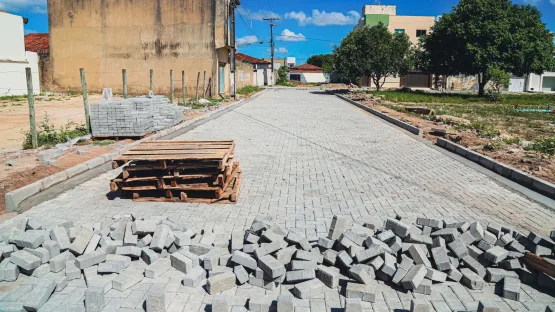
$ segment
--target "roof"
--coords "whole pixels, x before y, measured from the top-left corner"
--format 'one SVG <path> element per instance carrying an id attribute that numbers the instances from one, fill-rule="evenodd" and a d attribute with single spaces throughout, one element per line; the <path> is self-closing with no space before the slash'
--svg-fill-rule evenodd
<path id="1" fill-rule="evenodd" d="M 308 64 L 303 64 L 298 66 L 292 67 L 291 66 L 291 70 L 313 70 L 311 71 L 318 70 L 322 70 L 323 72 L 323 68 L 314 65 Z"/>
<path id="2" fill-rule="evenodd" d="M 247 55 L 242 53 L 238 53 L 237 52 L 236 57 L 237 60 L 253 64 L 270 64 L 270 62 Z"/>
<path id="3" fill-rule="evenodd" d="M 35 52 L 38 54 L 49 54 L 49 33 L 33 33 L 31 34 L 25 35 L 25 50 L 28 51 Z"/>

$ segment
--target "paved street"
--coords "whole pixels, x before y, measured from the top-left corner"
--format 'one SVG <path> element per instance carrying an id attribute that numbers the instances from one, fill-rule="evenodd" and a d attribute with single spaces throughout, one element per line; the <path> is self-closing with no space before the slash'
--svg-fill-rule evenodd
<path id="1" fill-rule="evenodd" d="M 243 169 L 243 182 L 238 204 L 232 205 L 218 205 L 155 203 L 135 203 L 129 200 L 107 199 L 109 179 L 117 176 L 117 171 L 106 173 L 30 210 L 22 215 L 37 218 L 47 227 L 72 219 L 77 225 L 111 220 L 112 216 L 133 213 L 142 216 L 168 216 L 175 221 L 200 230 L 230 233 L 233 228 L 245 229 L 258 214 L 270 215 L 288 228 L 304 231 L 312 239 L 327 232 L 334 214 L 344 215 L 356 222 L 373 221 L 399 215 L 410 220 L 420 216 L 460 220 L 496 221 L 524 230 L 547 232 L 555 228 L 555 214 L 547 208 L 455 160 L 336 97 L 319 92 L 281 89 L 267 91 L 256 99 L 176 139 L 199 139 L 236 140 L 235 156 Z M 487 286 L 484 291 L 471 291 L 455 282 L 434 286 L 432 296 L 420 296 L 432 301 L 436 311 L 476 308 L 478 299 L 489 298 L 498 302 L 503 311 L 537 311 L 555 299 L 523 284 L 522 302 L 507 301 L 493 294 L 495 286 Z M 175 309 L 167 311 L 202 311 L 212 298 L 201 289 L 191 289 L 179 285 L 180 280 L 173 270 L 153 283 L 165 283 Z M 407 308 L 413 295 L 397 291 L 383 284 L 377 303 L 364 305 L 367 311 L 390 311 L 396 308 Z M 126 292 L 109 291 L 113 312 L 122 307 L 132 308 L 150 285 L 145 281 Z M 337 290 L 329 290 L 319 299 L 297 300 L 299 305 L 311 307 L 313 312 L 326 305 L 328 309 L 342 306 Z M 250 296 L 266 292 L 253 286 L 242 286 L 229 292 L 240 302 Z M 59 302 L 76 296 L 69 291 L 81 292 L 83 286 L 70 284 L 62 293 L 56 293 L 51 301 Z M 278 296 L 280 289 L 265 293 Z M 287 291 L 284 285 L 280 291 Z"/>

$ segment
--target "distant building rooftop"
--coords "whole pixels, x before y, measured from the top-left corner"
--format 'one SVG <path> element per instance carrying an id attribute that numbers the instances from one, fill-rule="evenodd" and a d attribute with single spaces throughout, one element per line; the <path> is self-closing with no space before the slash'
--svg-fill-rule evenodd
<path id="1" fill-rule="evenodd" d="M 34 33 L 32 34 L 25 35 L 25 50 L 28 51 L 34 52 L 40 55 L 43 54 L 49 54 L 49 33 Z"/>
<path id="2" fill-rule="evenodd" d="M 242 53 L 238 53 L 237 52 L 236 57 L 237 60 L 253 64 L 270 64 L 270 62 L 247 55 Z"/>

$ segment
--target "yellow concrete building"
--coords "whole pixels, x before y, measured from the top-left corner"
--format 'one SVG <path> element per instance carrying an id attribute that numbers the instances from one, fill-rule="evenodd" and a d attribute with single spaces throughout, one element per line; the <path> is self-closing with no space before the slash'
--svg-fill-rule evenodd
<path id="1" fill-rule="evenodd" d="M 435 22 L 435 17 L 431 16 L 401 16 L 396 14 L 396 6 L 390 5 L 365 5 L 362 10 L 362 17 L 355 29 L 365 26 L 374 26 L 381 22 L 388 27 L 389 31 L 393 33 L 406 33 L 413 45 L 418 44 L 420 37 L 429 34 Z M 407 78 L 393 77 L 388 77 L 383 88 L 396 88 L 405 86 L 418 87 L 430 87 L 430 79 L 429 75 L 415 72 L 410 74 Z M 372 83 L 368 77 L 361 77 L 361 86 L 372 86 Z"/>
<path id="2" fill-rule="evenodd" d="M 85 68 L 88 90 L 100 92 L 104 87 L 109 87 L 118 93 L 122 90 L 122 69 L 127 69 L 128 92 L 132 94 L 147 94 L 150 87 L 149 79 L 150 69 L 154 70 L 154 93 L 168 93 L 170 84 L 170 69 L 174 71 L 174 84 L 176 92 L 181 91 L 181 73 L 184 69 L 186 76 L 186 88 L 190 96 L 196 89 L 197 73 L 201 73 L 201 88 L 203 83 L 203 72 L 207 78 L 214 77 L 212 94 L 223 93 L 228 95 L 230 88 L 230 0 L 201 1 L 197 0 L 132 0 L 116 1 L 94 0 L 48 0 L 48 7 L 50 38 L 50 58 L 53 81 L 53 91 L 81 91 L 79 68 Z"/>

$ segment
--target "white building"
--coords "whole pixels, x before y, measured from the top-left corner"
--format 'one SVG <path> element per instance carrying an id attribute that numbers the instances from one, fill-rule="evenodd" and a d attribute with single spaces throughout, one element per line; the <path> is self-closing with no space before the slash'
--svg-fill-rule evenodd
<path id="1" fill-rule="evenodd" d="M 30 67 L 32 72 L 33 91 L 36 95 L 40 93 L 39 67 L 38 66 L 39 58 L 37 54 L 33 52 L 26 52 L 24 40 L 24 24 L 26 20 L 20 16 L 14 15 L 0 10 L 0 96 L 23 95 L 27 95 L 27 90 L 26 73 L 25 68 Z"/>
<path id="2" fill-rule="evenodd" d="M 542 75 L 530 74 L 528 77 L 526 87 L 526 91 L 533 92 L 551 92 L 555 93 L 555 72 L 546 72 Z"/>
<path id="3" fill-rule="evenodd" d="M 305 64 L 289 68 L 288 78 L 289 80 L 302 82 L 303 83 L 324 83 L 329 82 L 329 76 L 323 72 L 323 68 L 309 64 Z"/>
<path id="4" fill-rule="evenodd" d="M 296 65 L 296 58 L 294 57 L 287 57 L 286 60 L 287 64 L 289 68 L 297 66 Z"/>

